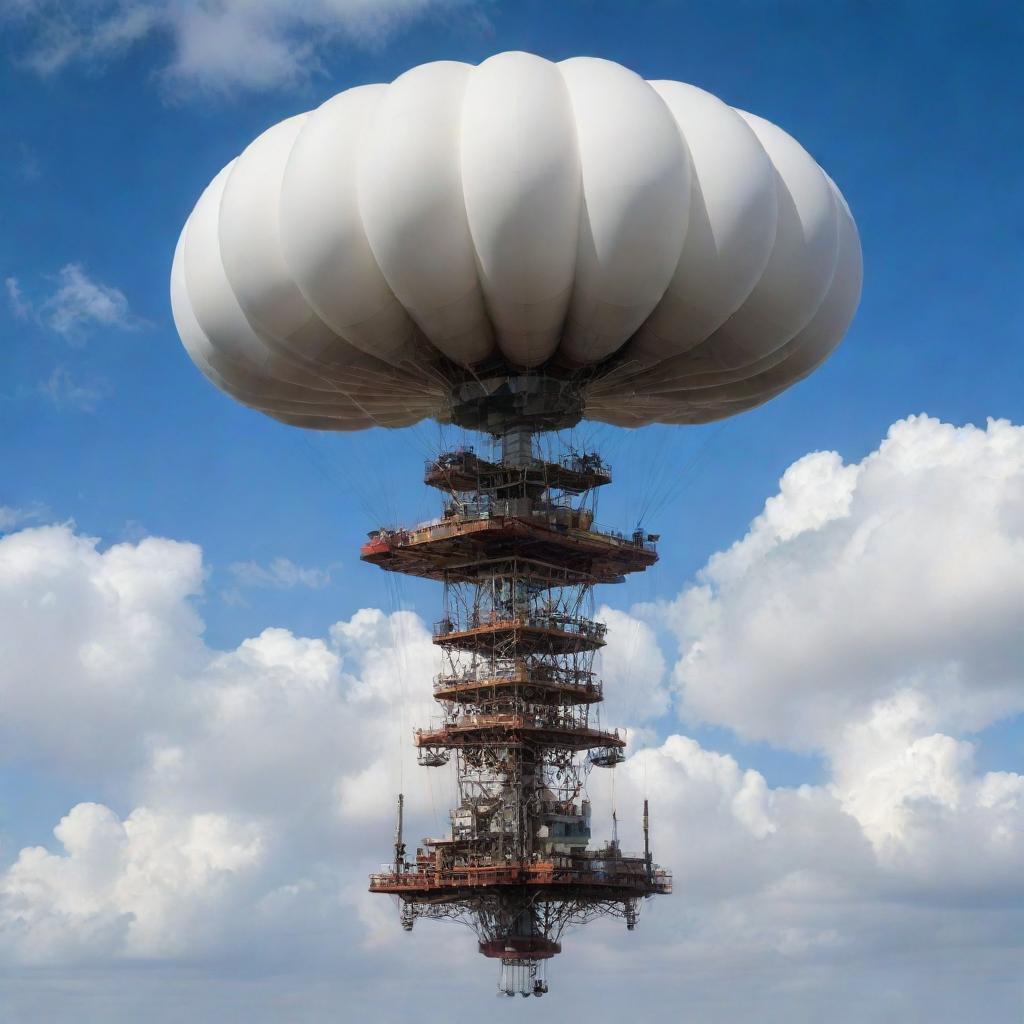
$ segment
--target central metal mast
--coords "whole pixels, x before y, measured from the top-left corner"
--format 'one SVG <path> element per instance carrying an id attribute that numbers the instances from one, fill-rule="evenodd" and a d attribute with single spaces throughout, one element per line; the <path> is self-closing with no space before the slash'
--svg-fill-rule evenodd
<path id="1" fill-rule="evenodd" d="M 501 960 L 500 992 L 542 995 L 547 989 L 545 962 L 560 951 L 559 937 L 566 926 L 613 913 L 634 927 L 641 898 L 671 891 L 671 876 L 650 859 L 646 800 L 644 808 L 645 854 L 623 855 L 615 837 L 598 849 L 589 849 L 591 807 L 585 791 L 586 776 L 593 766 L 612 768 L 623 759 L 624 737 L 601 727 L 596 711 L 604 695 L 593 669 L 594 654 L 605 644 L 605 625 L 593 620 L 593 585 L 617 581 L 656 562 L 653 539 L 635 532 L 631 537 L 594 528 L 592 500 L 597 488 L 611 482 L 610 470 L 597 455 L 570 451 L 556 462 L 538 458 L 530 422 L 501 423 L 501 461 L 486 460 L 469 447 L 448 452 L 427 465 L 425 483 L 447 493 L 442 520 L 411 530 L 378 530 L 362 550 L 362 558 L 382 568 L 438 580 L 444 584 L 444 614 L 433 630 L 443 663 L 433 691 L 444 712 L 439 722 L 414 734 L 420 764 L 435 767 L 455 759 L 460 804 L 450 812 L 450 835 L 424 839 L 413 860 L 405 860 L 401 834 L 402 797 L 392 866 L 371 878 L 370 891 L 399 895 L 406 929 L 419 917 L 454 918 L 474 927 L 483 955 Z"/>

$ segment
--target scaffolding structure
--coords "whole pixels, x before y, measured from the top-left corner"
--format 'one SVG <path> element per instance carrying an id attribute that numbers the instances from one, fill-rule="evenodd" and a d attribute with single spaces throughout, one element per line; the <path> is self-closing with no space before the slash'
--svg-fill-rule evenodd
<path id="1" fill-rule="evenodd" d="M 605 644 L 605 625 L 592 619 L 594 584 L 618 582 L 656 562 L 655 537 L 638 531 L 628 536 L 594 525 L 595 491 L 611 481 L 611 471 L 597 454 L 570 452 L 556 462 L 538 458 L 533 431 L 522 424 L 503 431 L 501 460 L 491 462 L 467 447 L 448 452 L 427 463 L 424 482 L 446 494 L 442 518 L 411 530 L 380 529 L 371 533 L 360 557 L 382 569 L 437 580 L 444 586 L 444 614 L 434 628 L 434 642 L 442 652 L 442 669 L 433 686 L 443 714 L 413 737 L 421 766 L 442 766 L 455 758 L 459 803 L 450 813 L 451 831 L 445 838 L 426 838 L 410 859 L 403 840 L 403 797 L 399 798 L 393 861 L 370 878 L 370 891 L 399 896 L 402 926 L 410 931 L 417 918 L 454 919 L 474 928 L 482 955 L 500 960 L 499 993 L 539 996 L 547 992 L 546 961 L 558 953 L 564 928 L 607 915 L 619 916 L 632 931 L 642 899 L 671 892 L 671 873 L 652 862 L 646 799 L 643 811 L 644 852 L 623 853 L 616 834 L 601 846 L 591 849 L 591 810 L 584 786 L 591 767 L 612 768 L 624 759 L 625 737 L 601 726 L 598 711 L 604 693 L 593 667 L 595 653 Z"/>

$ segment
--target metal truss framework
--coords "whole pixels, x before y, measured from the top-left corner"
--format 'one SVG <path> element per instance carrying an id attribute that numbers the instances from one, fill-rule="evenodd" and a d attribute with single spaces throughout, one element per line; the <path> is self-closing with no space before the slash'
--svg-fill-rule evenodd
<path id="1" fill-rule="evenodd" d="M 444 614 L 433 630 L 443 661 L 433 692 L 443 711 L 437 720 L 414 733 L 419 762 L 436 767 L 455 759 L 460 804 L 450 811 L 451 833 L 444 838 L 426 838 L 410 860 L 403 841 L 401 796 L 393 862 L 370 878 L 370 891 L 398 896 L 403 927 L 410 931 L 416 918 L 452 919 L 471 926 L 484 956 L 501 960 L 499 992 L 538 996 L 546 992 L 545 962 L 559 952 L 563 931 L 599 916 L 619 916 L 633 929 L 642 899 L 671 892 L 671 873 L 653 863 L 648 840 L 648 808 L 644 801 L 644 854 L 623 854 L 616 837 L 591 850 L 590 807 L 584 784 L 592 766 L 612 768 L 623 759 L 624 737 L 601 726 L 598 710 L 604 693 L 593 667 L 595 653 L 605 644 L 605 625 L 593 620 L 593 586 L 600 582 L 616 582 L 655 563 L 655 538 L 638 532 L 629 537 L 594 526 L 595 489 L 611 481 L 611 472 L 597 455 L 571 452 L 555 463 L 535 458 L 532 434 L 522 428 L 505 431 L 500 462 L 483 459 L 470 448 L 448 452 L 427 464 L 424 482 L 446 493 L 443 518 L 412 530 L 374 530 L 360 557 L 385 569 L 437 580 L 444 585 Z"/>

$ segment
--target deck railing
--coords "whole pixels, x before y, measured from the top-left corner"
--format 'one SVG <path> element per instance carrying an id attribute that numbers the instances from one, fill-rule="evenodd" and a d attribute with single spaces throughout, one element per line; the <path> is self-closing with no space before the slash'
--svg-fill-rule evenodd
<path id="1" fill-rule="evenodd" d="M 485 887 L 506 884 L 535 884 L 595 885 L 613 887 L 634 887 L 642 891 L 651 887 L 664 892 L 671 891 L 673 879 L 670 870 L 656 867 L 649 872 L 642 857 L 631 861 L 621 858 L 602 861 L 601 865 L 581 869 L 561 867 L 549 862 L 471 867 L 447 867 L 439 869 L 430 864 L 408 865 L 407 871 L 395 872 L 393 865 L 382 871 L 370 875 L 370 887 L 385 887 L 389 889 L 436 889 Z"/>
<path id="2" fill-rule="evenodd" d="M 544 685 L 583 694 L 598 696 L 602 695 L 602 683 L 595 678 L 595 673 L 581 671 L 559 675 L 528 670 L 507 670 L 482 668 L 474 672 L 468 672 L 458 675 L 439 675 L 434 678 L 433 687 L 435 692 L 481 688 L 498 683 L 510 682 L 528 685 Z"/>
<path id="3" fill-rule="evenodd" d="M 588 639 L 603 640 L 607 632 L 606 624 L 585 618 L 556 614 L 547 615 L 537 614 L 504 615 L 494 613 L 453 618 L 449 617 L 436 621 L 433 627 L 433 637 L 442 638 L 453 633 L 467 633 L 478 629 L 488 631 L 503 629 L 515 630 L 532 629 L 547 630 L 582 637 Z"/>
<path id="4" fill-rule="evenodd" d="M 516 712 L 485 713 L 453 716 L 442 718 L 434 717 L 427 727 L 414 729 L 414 734 L 418 739 L 436 735 L 446 731 L 455 732 L 482 729 L 538 729 L 569 730 L 606 737 L 609 743 L 620 740 L 620 729 L 603 730 L 591 724 L 586 709 L 567 712 L 552 707 L 542 713 L 528 714 Z"/>
<path id="5" fill-rule="evenodd" d="M 383 528 L 375 532 L 373 539 L 399 546 L 423 543 L 451 537 L 463 532 L 465 526 L 494 519 L 508 518 L 547 529 L 564 530 L 568 533 L 598 540 L 613 547 L 636 548 L 656 552 L 656 544 L 639 531 L 629 535 L 601 524 L 592 523 L 585 529 L 578 527 L 547 523 L 547 513 L 534 517 L 506 516 L 482 509 L 477 511 L 467 511 L 451 516 L 429 520 L 410 528 Z"/>
<path id="6" fill-rule="evenodd" d="M 486 472 L 502 468 L 501 463 L 486 459 L 478 455 L 471 446 L 444 453 L 438 458 L 426 460 L 424 464 L 424 474 L 454 469 L 459 470 L 467 469 L 468 464 L 475 463 Z M 609 482 L 612 478 L 611 466 L 594 453 L 574 453 L 562 457 L 554 464 L 566 471 L 583 476 L 588 475 L 605 477 Z M 527 468 L 541 467 L 548 464 L 544 459 L 534 459 Z"/>

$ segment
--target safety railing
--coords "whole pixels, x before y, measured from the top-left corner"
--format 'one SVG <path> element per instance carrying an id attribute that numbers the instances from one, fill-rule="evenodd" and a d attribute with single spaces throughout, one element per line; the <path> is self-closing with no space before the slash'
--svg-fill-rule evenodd
<path id="1" fill-rule="evenodd" d="M 410 528 L 382 528 L 374 532 L 371 539 L 395 546 L 412 545 L 450 538 L 464 532 L 467 526 L 496 519 L 512 519 L 522 523 L 530 524 L 534 517 L 505 516 L 488 509 L 481 509 L 477 511 L 467 511 L 441 518 L 434 518 Z M 589 522 L 586 527 L 561 524 L 565 530 L 615 547 L 640 549 L 656 552 L 656 543 L 640 530 L 629 535 L 601 524 Z M 550 528 L 547 523 L 540 522 L 548 513 L 537 515 L 535 525 Z"/>
<path id="2" fill-rule="evenodd" d="M 436 458 L 424 460 L 424 472 L 428 474 L 432 472 L 464 468 L 467 463 L 475 463 L 489 470 L 501 468 L 501 463 L 480 457 L 470 445 L 443 453 Z M 610 480 L 612 476 L 611 466 L 595 453 L 584 453 L 572 452 L 558 459 L 555 463 L 559 468 L 574 474 L 600 476 Z M 545 460 L 533 458 L 529 466 L 542 466 L 547 464 Z"/>
<path id="3" fill-rule="evenodd" d="M 602 685 L 592 672 L 567 673 L 562 675 L 525 670 L 518 672 L 489 671 L 484 668 L 476 672 L 457 675 L 439 675 L 433 679 L 433 692 L 441 692 L 464 689 L 468 690 L 509 683 L 548 687 L 598 697 L 602 694 Z"/>
<path id="4" fill-rule="evenodd" d="M 585 618 L 559 614 L 543 615 L 532 614 L 508 616 L 497 613 L 444 618 L 435 622 L 433 626 L 433 635 L 438 639 L 453 633 L 465 633 L 477 630 L 531 629 L 552 631 L 593 640 L 603 640 L 607 632 L 606 624 Z"/>
<path id="5" fill-rule="evenodd" d="M 449 867 L 439 868 L 429 864 L 410 866 L 410 870 L 399 873 L 393 869 L 370 874 L 371 887 L 423 889 L 484 887 L 505 884 L 540 884 L 591 885 L 634 888 L 643 891 L 653 886 L 664 891 L 671 891 L 673 879 L 670 871 L 656 866 L 649 872 L 643 857 L 631 862 L 621 858 L 601 862 L 602 866 L 562 867 L 548 861 L 533 863 L 470 867 Z"/>
<path id="6" fill-rule="evenodd" d="M 591 730 L 587 710 L 572 712 L 557 712 L 553 709 L 545 709 L 544 713 L 526 714 L 511 712 L 486 713 L 451 716 L 444 724 L 451 728 L 458 729 L 486 728 L 494 726 L 562 729 Z M 617 739 L 619 734 L 609 732 L 608 735 Z"/>

